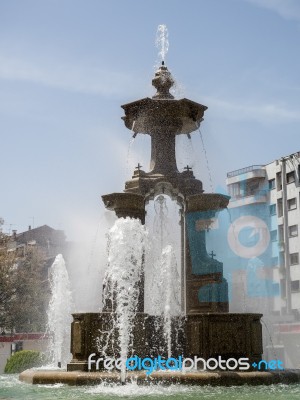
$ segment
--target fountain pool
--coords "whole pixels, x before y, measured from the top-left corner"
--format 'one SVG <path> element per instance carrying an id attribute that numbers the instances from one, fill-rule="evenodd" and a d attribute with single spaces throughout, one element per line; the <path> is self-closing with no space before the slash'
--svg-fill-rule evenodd
<path id="1" fill-rule="evenodd" d="M 157 400 L 162 398 L 176 400 L 194 399 L 225 400 L 233 399 L 240 400 L 249 400 L 253 399 L 258 400 L 277 400 L 284 399 L 295 400 L 300 398 L 300 384 L 288 385 L 281 384 L 266 386 L 238 386 L 224 387 L 218 386 L 214 387 L 210 386 L 205 386 L 201 387 L 188 385 L 158 385 L 140 386 L 133 382 L 124 386 L 118 385 L 104 384 L 93 386 L 70 386 L 61 384 L 49 385 L 31 385 L 18 381 L 18 375 L 0 375 L 0 400 L 51 400 L 55 398 L 58 400 L 78 399 L 83 400 L 87 399 L 92 400 L 111 400 L 123 398 L 131 398 Z"/>

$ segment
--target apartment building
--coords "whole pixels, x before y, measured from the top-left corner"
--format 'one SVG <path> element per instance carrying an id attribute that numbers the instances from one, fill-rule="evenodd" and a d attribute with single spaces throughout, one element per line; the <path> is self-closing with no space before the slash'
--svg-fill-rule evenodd
<path id="1" fill-rule="evenodd" d="M 229 208 L 236 217 L 240 210 L 240 215 L 250 214 L 254 215 L 255 221 L 264 220 L 256 226 L 262 231 L 258 234 L 258 241 L 265 242 L 265 258 L 257 272 L 257 283 L 262 276 L 270 283 L 268 287 L 274 289 L 269 292 L 269 296 L 257 297 L 251 295 L 247 297 L 248 311 L 259 312 L 266 314 L 274 334 L 273 338 L 275 345 L 284 349 L 286 361 L 294 366 L 295 355 L 299 353 L 300 335 L 300 262 L 299 258 L 300 248 L 300 152 L 296 152 L 265 165 L 255 165 L 229 172 L 226 181 L 228 192 L 231 197 Z M 237 299 L 236 305 L 242 301 L 241 293 L 247 291 L 246 273 L 244 268 L 239 271 L 235 271 L 232 278 L 233 294 Z M 251 241 L 255 235 L 249 235 L 248 247 L 255 246 Z M 262 260 L 261 254 L 252 259 Z M 266 229 L 262 230 L 265 224 Z M 240 287 L 244 287 L 243 292 Z"/>

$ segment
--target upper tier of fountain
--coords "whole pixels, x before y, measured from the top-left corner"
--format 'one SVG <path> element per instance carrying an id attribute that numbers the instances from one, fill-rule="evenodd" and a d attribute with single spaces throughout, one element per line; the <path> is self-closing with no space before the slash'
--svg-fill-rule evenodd
<path id="1" fill-rule="evenodd" d="M 156 88 L 157 91 L 152 98 L 147 97 L 121 106 L 125 112 L 123 119 L 126 127 L 136 133 L 143 133 L 152 135 L 159 132 L 169 133 L 173 135 L 182 134 L 188 134 L 199 128 L 200 124 L 203 119 L 204 113 L 207 107 L 201 104 L 197 103 L 185 98 L 178 100 L 174 99 L 174 97 L 169 91 L 174 84 L 174 79 L 166 66 L 162 63 L 161 67 L 157 70 L 151 84 Z"/>
<path id="2" fill-rule="evenodd" d="M 203 193 L 202 182 L 196 179 L 190 167 L 187 167 L 185 171 L 179 172 L 176 161 L 176 135 L 183 134 L 187 134 L 189 138 L 190 133 L 198 129 L 202 120 L 207 107 L 201 104 L 197 103 L 185 98 L 181 99 L 175 99 L 170 90 L 174 83 L 174 79 L 162 60 L 162 64 L 156 72 L 151 84 L 156 88 L 156 92 L 152 98 L 145 98 L 123 105 L 125 116 L 122 117 L 127 128 L 133 131 L 135 137 L 138 133 L 149 134 L 151 137 L 151 153 L 150 168 L 149 172 L 143 171 L 139 166 L 130 180 L 125 183 L 125 192 L 139 194 L 146 197 L 146 201 L 162 193 L 167 194 L 174 199 L 182 199 L 187 196 Z"/>

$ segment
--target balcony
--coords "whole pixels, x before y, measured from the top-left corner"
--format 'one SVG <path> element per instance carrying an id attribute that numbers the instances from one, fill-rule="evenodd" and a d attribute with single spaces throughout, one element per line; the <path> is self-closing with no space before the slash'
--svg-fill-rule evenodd
<path id="1" fill-rule="evenodd" d="M 231 208 L 239 207 L 252 204 L 265 203 L 268 201 L 267 194 L 268 192 L 265 190 L 258 190 L 257 192 L 245 195 L 242 195 L 232 196 L 228 207 Z"/>
<path id="2" fill-rule="evenodd" d="M 234 183 L 243 181 L 256 178 L 266 178 L 266 171 L 264 166 L 262 165 L 254 165 L 247 167 L 233 171 L 227 173 L 227 175 L 226 184 L 229 185 Z"/>
<path id="3" fill-rule="evenodd" d="M 265 172 L 264 167 L 264 165 L 254 165 L 240 169 L 232 171 L 227 173 L 227 178 L 230 178 L 239 175 L 254 171 L 263 169 Z"/>

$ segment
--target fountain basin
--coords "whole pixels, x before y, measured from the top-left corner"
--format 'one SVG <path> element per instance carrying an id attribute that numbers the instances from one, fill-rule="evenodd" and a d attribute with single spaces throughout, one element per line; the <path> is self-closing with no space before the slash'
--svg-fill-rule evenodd
<path id="1" fill-rule="evenodd" d="M 199 126 L 207 107 L 185 98 L 179 100 L 161 99 L 159 100 L 155 99 L 145 98 L 122 106 L 125 112 L 123 119 L 126 127 L 136 133 L 144 133 L 148 134 L 153 131 L 161 131 L 162 126 L 175 134 L 187 134 L 196 130 Z"/>
<path id="2" fill-rule="evenodd" d="M 216 193 L 201 193 L 193 195 L 187 196 L 186 203 L 186 212 L 212 211 L 212 213 L 222 210 L 226 208 L 230 200 L 230 196 L 225 195 Z"/>
<path id="3" fill-rule="evenodd" d="M 205 359 L 221 357 L 225 360 L 244 357 L 249 358 L 250 364 L 260 362 L 262 354 L 262 329 L 260 319 L 262 314 L 242 313 L 216 313 L 201 313 L 188 315 L 184 318 L 173 316 L 171 326 L 172 348 L 172 357 L 193 358 L 197 356 Z M 118 337 L 118 331 L 112 327 L 112 312 L 103 312 L 101 313 L 89 313 L 73 314 L 73 319 L 71 333 L 71 350 L 73 358 L 68 365 L 68 371 L 88 371 L 88 358 L 90 354 L 95 353 L 95 359 L 101 357 L 101 349 L 106 348 L 106 357 L 119 358 Z M 163 317 L 151 316 L 145 313 L 137 313 L 132 331 L 134 355 L 142 358 L 149 357 L 154 358 L 158 356 L 168 358 L 165 352 L 165 344 L 163 336 Z M 111 335 L 109 339 L 102 334 L 111 330 Z"/>
<path id="4" fill-rule="evenodd" d="M 175 371 L 169 372 L 153 372 L 148 378 L 145 372 L 128 372 L 126 382 L 135 381 L 138 385 L 161 384 L 179 384 L 205 386 L 205 385 L 218 386 L 265 385 L 280 384 L 291 384 L 300 383 L 300 369 L 292 370 L 265 372 L 194 372 L 181 373 Z M 70 385 L 97 385 L 103 383 L 120 383 L 120 374 L 116 372 L 91 372 L 75 371 L 71 372 L 61 371 L 27 370 L 20 374 L 19 379 L 24 382 L 32 384 L 47 385 L 60 383 Z"/>
<path id="5" fill-rule="evenodd" d="M 118 218 L 125 218 L 127 217 L 140 219 L 144 224 L 145 220 L 145 203 L 144 196 L 139 194 L 133 193 L 124 193 L 115 193 L 104 195 L 103 194 L 102 199 L 107 209 L 115 211 Z"/>

